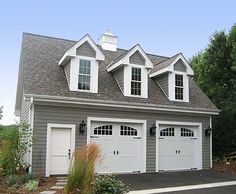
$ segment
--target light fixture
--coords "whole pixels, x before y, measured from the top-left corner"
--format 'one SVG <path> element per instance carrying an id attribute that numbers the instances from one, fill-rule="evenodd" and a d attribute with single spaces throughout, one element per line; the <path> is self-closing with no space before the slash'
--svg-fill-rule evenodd
<path id="1" fill-rule="evenodd" d="M 210 136 L 211 134 L 212 128 L 208 127 L 209 128 L 205 129 L 205 136 Z"/>
<path id="2" fill-rule="evenodd" d="M 150 128 L 150 134 L 151 136 L 155 136 L 156 132 L 156 128 L 157 128 L 155 124 L 153 124 Z"/>
<path id="3" fill-rule="evenodd" d="M 86 124 L 83 119 L 79 126 L 79 132 L 80 134 L 84 134 L 86 126 Z"/>

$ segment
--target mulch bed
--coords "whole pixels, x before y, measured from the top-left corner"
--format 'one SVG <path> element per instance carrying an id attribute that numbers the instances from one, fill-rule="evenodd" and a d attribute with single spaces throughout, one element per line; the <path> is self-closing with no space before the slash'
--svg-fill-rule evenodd
<path id="1" fill-rule="evenodd" d="M 5 185 L 4 177 L 0 177 L 0 194 L 6 193 L 7 194 L 37 194 L 42 191 L 49 190 L 49 188 L 55 185 L 57 181 L 58 180 L 54 177 L 45 178 L 45 181 L 40 181 L 40 185 L 36 191 L 32 192 L 27 191 L 24 189 L 20 189 L 14 190 L 11 188 L 7 187 L 6 183 Z"/>
<path id="2" fill-rule="evenodd" d="M 236 175 L 236 162 L 230 162 L 230 164 L 226 164 L 226 162 L 214 162 L 213 165 L 213 170 L 218 171 L 216 172 L 227 173 L 231 174 Z"/>

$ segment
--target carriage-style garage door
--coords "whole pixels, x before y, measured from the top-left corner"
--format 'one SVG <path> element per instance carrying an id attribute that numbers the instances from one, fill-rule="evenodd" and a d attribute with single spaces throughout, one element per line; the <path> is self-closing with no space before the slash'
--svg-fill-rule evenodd
<path id="1" fill-rule="evenodd" d="M 200 144 L 199 130 L 198 126 L 171 125 L 160 125 L 158 133 L 158 157 L 159 155 L 158 162 L 158 171 L 169 170 L 184 170 L 199 169 L 199 164 L 202 162 L 198 160 L 201 159 L 199 150 Z"/>
<path id="2" fill-rule="evenodd" d="M 106 122 L 92 121 L 90 129 L 90 143 L 96 143 L 100 145 L 102 152 L 102 157 L 101 161 L 97 163 L 96 168 L 97 173 L 122 173 L 143 171 L 143 165 L 144 163 L 143 158 L 144 150 L 143 141 L 144 143 L 143 136 L 143 124 L 130 123 Z"/>

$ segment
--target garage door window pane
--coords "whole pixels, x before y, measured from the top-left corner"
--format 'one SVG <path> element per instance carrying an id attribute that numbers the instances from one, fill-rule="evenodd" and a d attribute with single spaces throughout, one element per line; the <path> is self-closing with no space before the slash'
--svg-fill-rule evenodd
<path id="1" fill-rule="evenodd" d="M 174 136 L 174 128 L 166 128 L 160 131 L 160 136 Z"/>
<path id="2" fill-rule="evenodd" d="M 121 125 L 120 130 L 120 135 L 125 136 L 137 136 L 138 134 L 137 133 L 137 129 L 135 129 L 131 127 Z"/>
<path id="3" fill-rule="evenodd" d="M 181 137 L 194 137 L 194 131 L 191 130 L 186 128 L 181 128 Z"/>
<path id="4" fill-rule="evenodd" d="M 105 125 L 101 126 L 94 128 L 94 135 L 112 135 L 112 125 Z"/>

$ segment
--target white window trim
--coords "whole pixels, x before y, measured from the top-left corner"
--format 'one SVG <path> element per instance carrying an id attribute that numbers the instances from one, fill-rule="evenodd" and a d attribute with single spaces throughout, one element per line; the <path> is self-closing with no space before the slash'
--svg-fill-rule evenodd
<path id="1" fill-rule="evenodd" d="M 80 75 L 81 76 L 88 76 L 90 78 L 89 83 L 90 83 L 89 87 L 90 89 L 89 90 L 85 89 L 78 89 L 78 91 L 91 91 L 91 87 L 92 73 L 91 71 L 92 67 L 92 61 L 91 60 L 87 60 L 83 59 L 80 58 L 78 62 L 79 64 L 79 70 L 80 68 L 80 61 L 82 60 L 91 62 L 90 63 L 90 74 L 83 74 L 79 72 L 78 73 L 78 79 Z M 78 80 L 78 85 L 79 83 L 79 78 Z"/>
<path id="2" fill-rule="evenodd" d="M 130 83 L 132 87 L 132 82 L 139 83 L 141 83 L 140 91 L 140 95 L 135 95 L 130 93 L 131 96 L 136 96 L 134 97 L 138 96 L 142 96 L 142 88 L 143 84 L 142 81 L 143 83 L 142 78 L 142 72 L 143 72 L 141 67 L 131 67 L 131 82 Z M 141 81 L 135 80 L 132 79 L 132 69 L 134 68 L 139 69 L 141 70 L 140 74 L 141 73 L 140 77 L 141 75 Z"/>
<path id="3" fill-rule="evenodd" d="M 67 128 L 65 129 L 71 130 L 71 147 L 72 145 L 71 149 L 73 154 L 75 147 L 75 133 L 76 125 L 74 124 L 60 124 L 48 123 L 47 126 L 47 137 L 46 154 L 46 177 L 49 177 L 50 175 L 49 170 L 50 172 L 50 163 L 51 147 L 51 129 L 54 128 Z"/>
<path id="4" fill-rule="evenodd" d="M 184 102 L 189 102 L 189 78 L 187 74 L 183 72 L 173 71 L 174 72 L 169 72 L 168 75 L 168 86 L 169 100 L 173 101 Z M 175 76 L 176 74 L 181 75 L 183 75 L 183 100 L 179 99 L 175 99 Z"/>
<path id="5" fill-rule="evenodd" d="M 71 64 L 70 73 L 71 77 L 70 86 L 70 90 L 73 91 L 85 92 L 92 93 L 98 93 L 98 61 L 94 58 L 82 56 L 76 56 L 75 58 L 71 59 Z M 78 84 L 79 70 L 80 60 L 87 60 L 91 61 L 90 78 L 90 90 L 86 90 L 78 89 Z"/>
<path id="6" fill-rule="evenodd" d="M 147 120 L 143 120 L 127 119 L 111 118 L 93 117 L 87 117 L 87 144 L 91 143 L 90 142 L 91 128 L 91 123 L 95 121 L 108 122 L 125 123 L 129 123 L 142 124 L 143 126 L 143 145 L 143 149 L 141 153 L 142 153 L 142 168 L 141 172 L 144 173 L 146 172 L 146 136 L 147 124 Z"/>
<path id="7" fill-rule="evenodd" d="M 173 121 L 167 121 L 157 120 L 156 123 L 156 156 L 156 172 L 159 172 L 159 146 L 159 134 L 160 125 L 175 125 L 182 126 L 180 125 L 187 126 L 193 126 L 198 127 L 199 133 L 199 140 L 198 151 L 197 155 L 198 161 L 197 170 L 201 170 L 202 168 L 202 123 L 196 122 L 191 122 Z"/>
<path id="8" fill-rule="evenodd" d="M 129 65 L 124 67 L 124 95 L 129 97 L 144 98 L 148 98 L 148 71 L 145 66 L 133 64 L 131 64 Z M 141 95 L 133 95 L 131 94 L 131 90 L 132 72 L 132 68 L 140 68 L 141 70 Z"/>

